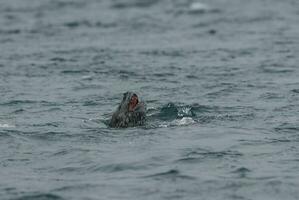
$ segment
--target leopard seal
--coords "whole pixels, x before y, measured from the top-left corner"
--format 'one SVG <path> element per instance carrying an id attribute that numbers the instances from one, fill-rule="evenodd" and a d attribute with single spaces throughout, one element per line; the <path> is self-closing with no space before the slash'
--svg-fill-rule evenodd
<path id="1" fill-rule="evenodd" d="M 131 92 L 127 92 L 123 94 L 123 98 L 121 102 L 114 113 L 113 114 L 109 123 L 109 126 L 113 128 L 124 128 L 137 126 L 141 126 L 145 124 L 146 116 L 146 107 L 144 102 L 140 101 L 136 93 Z"/>

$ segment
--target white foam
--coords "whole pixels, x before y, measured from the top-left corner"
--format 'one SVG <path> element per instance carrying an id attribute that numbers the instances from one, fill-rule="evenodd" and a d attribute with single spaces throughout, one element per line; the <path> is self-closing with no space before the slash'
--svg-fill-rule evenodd
<path id="1" fill-rule="evenodd" d="M 83 81 L 84 80 L 92 80 L 93 78 L 94 77 L 90 75 L 86 75 L 81 77 Z"/>
<path id="2" fill-rule="evenodd" d="M 164 123 L 159 125 L 158 127 L 160 128 L 164 128 L 176 126 L 185 126 L 189 125 L 194 124 L 197 122 L 195 121 L 190 117 L 183 117 L 182 119 L 178 119 L 174 120 L 171 122 L 164 122 Z"/>
<path id="3" fill-rule="evenodd" d="M 200 2 L 192 2 L 194 3 L 190 4 L 189 9 L 191 12 L 203 12 L 211 9 L 210 8 L 208 5 L 207 5 Z"/>
<path id="4" fill-rule="evenodd" d="M 185 115 L 191 115 L 192 114 L 191 111 L 191 107 L 184 107 L 179 111 L 178 116 L 183 117 Z"/>
<path id="5" fill-rule="evenodd" d="M 0 128 L 14 128 L 16 126 L 8 124 L 3 123 L 5 124 L 0 124 Z"/>
<path id="6" fill-rule="evenodd" d="M 159 127 L 161 128 L 165 128 L 170 127 L 166 124 L 160 124 Z"/>
<path id="7" fill-rule="evenodd" d="M 180 126 L 191 125 L 189 124 L 193 124 L 196 122 L 190 117 L 183 117 L 182 119 L 178 119 L 173 121 L 172 124 Z"/>

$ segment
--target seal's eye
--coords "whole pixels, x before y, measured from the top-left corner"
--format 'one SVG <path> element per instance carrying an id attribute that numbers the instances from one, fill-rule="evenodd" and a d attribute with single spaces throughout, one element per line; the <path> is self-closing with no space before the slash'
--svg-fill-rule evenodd
<path id="1" fill-rule="evenodd" d="M 125 101 L 127 96 L 128 92 L 124 93 L 123 94 L 123 101 Z"/>
<path id="2" fill-rule="evenodd" d="M 135 94 L 133 94 L 131 98 L 131 101 L 136 101 L 138 104 L 138 96 Z"/>

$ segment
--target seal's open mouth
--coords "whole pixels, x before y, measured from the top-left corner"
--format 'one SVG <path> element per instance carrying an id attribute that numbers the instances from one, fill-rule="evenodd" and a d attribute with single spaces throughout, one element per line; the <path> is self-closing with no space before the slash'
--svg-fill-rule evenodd
<path id="1" fill-rule="evenodd" d="M 133 94 L 130 100 L 129 105 L 128 107 L 129 111 L 133 111 L 137 105 L 138 103 L 138 96 L 135 94 Z"/>

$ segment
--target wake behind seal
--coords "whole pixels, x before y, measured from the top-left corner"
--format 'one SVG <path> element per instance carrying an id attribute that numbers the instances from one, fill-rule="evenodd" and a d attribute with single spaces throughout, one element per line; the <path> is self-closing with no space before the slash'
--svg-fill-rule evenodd
<path id="1" fill-rule="evenodd" d="M 116 110 L 113 114 L 111 119 L 109 123 L 109 126 L 115 128 L 124 128 L 137 126 L 141 126 L 145 124 L 146 116 L 146 108 L 144 102 L 140 101 L 136 93 L 131 92 L 127 92 L 123 94 L 123 98 L 120 104 Z"/>

